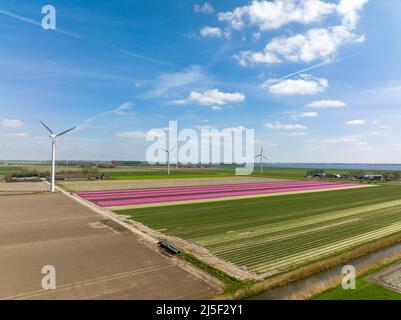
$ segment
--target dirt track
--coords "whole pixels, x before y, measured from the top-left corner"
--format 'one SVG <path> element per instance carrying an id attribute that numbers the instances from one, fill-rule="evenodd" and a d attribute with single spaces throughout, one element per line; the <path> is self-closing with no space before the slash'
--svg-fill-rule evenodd
<path id="1" fill-rule="evenodd" d="M 103 223 L 100 216 L 61 193 L 9 196 L 0 197 L 0 299 L 190 299 L 205 298 L 218 292 L 218 288 L 179 266 L 170 258 L 158 252 L 156 248 L 152 249 L 135 234 L 120 228 L 113 229 Z M 48 291 L 42 289 L 41 282 L 43 277 L 41 270 L 44 265 L 53 265 L 56 269 L 57 289 Z"/>
<path id="2" fill-rule="evenodd" d="M 58 184 L 69 191 L 76 191 L 74 192 L 87 191 L 112 190 L 138 188 L 154 188 L 184 186 L 211 185 L 258 182 L 263 182 L 286 181 L 281 179 L 250 177 L 228 177 L 224 178 L 205 178 L 183 179 L 142 180 L 123 180 L 83 181 L 65 181 Z"/>

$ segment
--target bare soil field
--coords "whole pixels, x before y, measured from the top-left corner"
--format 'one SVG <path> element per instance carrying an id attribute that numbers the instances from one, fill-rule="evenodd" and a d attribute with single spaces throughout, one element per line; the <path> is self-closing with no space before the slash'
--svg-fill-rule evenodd
<path id="1" fill-rule="evenodd" d="M 153 188 L 188 186 L 214 185 L 227 184 L 242 183 L 265 182 L 286 181 L 282 179 L 267 178 L 249 177 L 224 177 L 220 178 L 205 178 L 185 179 L 145 180 L 121 180 L 115 181 L 111 180 L 91 181 L 64 181 L 57 184 L 66 190 L 76 192 L 89 191 L 112 190 L 144 188 Z"/>
<path id="2" fill-rule="evenodd" d="M 0 183 L 0 196 L 9 195 L 14 195 L 29 194 L 47 191 L 49 189 L 48 185 L 42 182 L 20 182 L 16 183 Z"/>
<path id="3" fill-rule="evenodd" d="M 206 298 L 220 291 L 215 283 L 208 282 L 203 276 L 177 264 L 174 259 L 161 252 L 156 246 L 152 246 L 137 235 L 123 228 L 114 228 L 112 224 L 103 222 L 103 217 L 61 193 L 42 193 L 42 194 L 0 197 L 0 299 L 191 299 Z M 41 271 L 44 265 L 54 266 L 56 270 L 56 290 L 44 290 L 41 284 L 44 276 Z"/>

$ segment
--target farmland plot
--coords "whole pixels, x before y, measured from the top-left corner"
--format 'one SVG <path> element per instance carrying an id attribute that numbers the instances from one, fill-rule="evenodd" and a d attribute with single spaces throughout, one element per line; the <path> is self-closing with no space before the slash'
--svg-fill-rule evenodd
<path id="1" fill-rule="evenodd" d="M 255 273 L 265 275 L 286 271 L 351 249 L 371 241 L 401 232 L 401 188 L 393 186 L 378 187 L 283 196 L 271 198 L 262 198 L 200 204 L 195 204 L 154 208 L 116 211 L 122 214 L 129 215 L 134 219 L 156 230 L 188 240 L 206 248 L 217 256 Z"/>

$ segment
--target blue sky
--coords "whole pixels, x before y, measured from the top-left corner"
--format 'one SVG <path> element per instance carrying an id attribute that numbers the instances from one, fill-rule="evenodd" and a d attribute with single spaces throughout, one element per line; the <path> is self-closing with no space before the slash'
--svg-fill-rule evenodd
<path id="1" fill-rule="evenodd" d="M 364 162 L 401 163 L 400 121 L 401 75 L 401 16 L 401 1 L 343 0 L 207 1 L 92 1 L 60 0 L 52 2 L 3 0 L 0 5 L 0 159 L 49 159 L 51 143 L 38 120 L 43 120 L 58 131 L 77 125 L 79 129 L 64 137 L 58 148 L 58 159 L 145 159 L 146 144 L 144 135 L 149 129 L 168 127 L 168 120 L 177 120 L 180 128 L 214 127 L 219 129 L 241 126 L 255 130 L 257 148 L 263 144 L 271 162 Z M 57 30 L 45 30 L 41 27 L 42 7 L 49 3 L 56 8 Z"/>

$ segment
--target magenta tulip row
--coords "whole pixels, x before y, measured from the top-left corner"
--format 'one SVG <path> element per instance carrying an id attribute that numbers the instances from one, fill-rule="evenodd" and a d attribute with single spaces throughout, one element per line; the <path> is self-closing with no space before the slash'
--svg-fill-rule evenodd
<path id="1" fill-rule="evenodd" d="M 310 191 L 324 189 L 332 189 L 348 187 L 352 187 L 356 184 L 309 181 L 288 181 L 286 182 L 262 183 L 253 183 L 230 185 L 199 186 L 195 187 L 181 187 L 165 188 L 143 189 L 120 190 L 88 192 L 78 193 L 78 195 L 85 199 L 93 202 L 102 207 L 119 206 L 180 201 L 186 201 L 202 199 L 209 199 L 226 197 L 267 194 L 300 191 Z"/>

